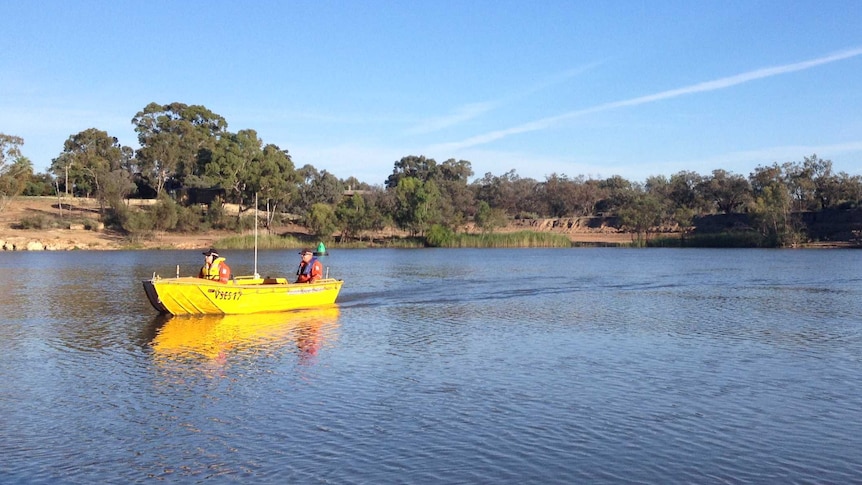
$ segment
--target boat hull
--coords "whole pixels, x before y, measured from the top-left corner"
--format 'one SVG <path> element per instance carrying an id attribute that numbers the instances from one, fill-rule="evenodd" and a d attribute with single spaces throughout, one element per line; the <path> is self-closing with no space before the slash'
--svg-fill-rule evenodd
<path id="1" fill-rule="evenodd" d="M 334 304 L 344 281 L 333 279 L 323 279 L 313 283 L 287 283 L 283 278 L 240 278 L 224 283 L 191 277 L 185 277 L 165 279 L 155 277 L 142 282 L 148 299 L 155 309 L 162 313 L 177 315 L 222 315 L 278 312 L 317 307 Z"/>

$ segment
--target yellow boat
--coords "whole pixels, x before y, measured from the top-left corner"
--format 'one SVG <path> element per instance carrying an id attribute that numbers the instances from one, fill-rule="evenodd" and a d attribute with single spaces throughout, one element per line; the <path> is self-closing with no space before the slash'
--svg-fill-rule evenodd
<path id="1" fill-rule="evenodd" d="M 330 278 L 321 279 L 313 283 L 289 283 L 285 278 L 237 277 L 225 283 L 192 277 L 163 278 L 154 275 L 152 279 L 144 280 L 143 284 L 147 297 L 154 308 L 160 312 L 175 315 L 222 315 L 278 312 L 317 307 L 334 304 L 344 281 Z"/>
<path id="2" fill-rule="evenodd" d="M 169 318 L 158 331 L 151 344 L 157 358 L 171 360 L 197 356 L 209 359 L 216 359 L 252 353 L 273 352 L 292 347 L 300 356 L 314 356 L 327 341 L 335 338 L 339 315 L 338 306 L 333 306 L 279 313 L 250 315 L 209 315 L 185 318 Z"/>

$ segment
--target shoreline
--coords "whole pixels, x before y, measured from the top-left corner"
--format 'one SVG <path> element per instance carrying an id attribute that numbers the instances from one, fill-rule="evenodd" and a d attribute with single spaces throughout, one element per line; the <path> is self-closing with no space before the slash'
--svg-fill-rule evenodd
<path id="1" fill-rule="evenodd" d="M 221 239 L 234 235 L 213 231 L 191 235 L 187 234 L 159 233 L 144 241 L 131 243 L 121 234 L 110 231 L 95 231 L 79 229 L 22 230 L 1 228 L 0 233 L 0 251 L 75 251 L 79 250 L 98 251 L 119 251 L 124 250 L 143 251 L 204 249 L 214 246 Z M 575 247 L 613 247 L 626 246 L 632 241 L 631 234 L 625 233 L 603 234 L 580 233 L 566 235 Z M 802 244 L 797 247 L 787 249 L 860 249 L 847 241 L 820 241 Z M 367 249 L 384 248 L 389 246 L 370 243 Z M 524 228 L 507 228 L 499 232 L 520 231 Z M 339 248 L 339 243 L 334 242 L 327 245 L 331 248 Z M 666 233 L 661 235 L 675 237 L 674 233 Z"/>
<path id="2" fill-rule="evenodd" d="M 238 235 L 251 235 L 252 231 L 242 234 L 214 230 L 192 234 L 168 232 L 155 232 L 151 236 L 132 242 L 123 234 L 117 231 L 102 229 L 98 221 L 98 204 L 92 199 L 60 199 L 52 197 L 19 197 L 8 202 L 0 211 L 0 251 L 131 250 L 173 250 L 209 248 L 222 239 Z M 627 246 L 633 242 L 633 234 L 622 232 L 601 222 L 588 227 L 580 218 L 565 219 L 516 220 L 494 232 L 500 234 L 523 231 L 558 234 L 566 237 L 575 246 Z M 56 219 L 59 213 L 65 228 L 24 229 L 15 227 L 30 219 Z M 818 249 L 854 249 L 860 247 L 849 241 L 818 241 L 802 244 L 797 248 Z M 364 235 L 365 240 L 382 240 L 408 236 L 405 232 L 389 228 L 379 232 Z M 275 228 L 271 234 L 292 235 L 302 238 L 309 237 L 305 228 L 295 225 L 288 225 Z M 482 233 L 470 224 L 460 227 L 460 232 L 475 234 Z M 652 237 L 681 237 L 679 232 L 654 233 Z M 96 229 L 87 229 L 81 221 L 87 221 Z M 389 246 L 370 243 L 369 248 Z M 329 247 L 338 248 L 340 243 L 330 243 Z"/>
<path id="3" fill-rule="evenodd" d="M 34 230 L 1 228 L 0 233 L 0 251 L 27 251 L 116 250 L 165 250 L 206 248 L 216 245 L 217 241 L 236 234 L 213 231 L 195 234 L 158 233 L 145 240 L 137 242 L 130 242 L 121 234 L 109 230 L 95 231 L 83 229 L 62 229 Z M 631 236 L 623 233 L 611 234 L 596 234 L 584 233 L 566 235 L 573 244 L 618 246 L 631 243 Z M 498 233 L 520 231 L 524 228 L 506 228 Z M 393 236 L 388 233 L 373 237 L 377 240 Z M 332 248 L 338 248 L 340 243 L 334 242 L 326 245 Z M 369 249 L 386 246 L 369 243 Z M 275 233 L 284 234 L 283 230 Z"/>

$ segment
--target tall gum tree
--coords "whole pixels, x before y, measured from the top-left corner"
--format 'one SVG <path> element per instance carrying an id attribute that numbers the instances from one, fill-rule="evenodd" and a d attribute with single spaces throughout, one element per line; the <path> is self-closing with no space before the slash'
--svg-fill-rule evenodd
<path id="1" fill-rule="evenodd" d="M 227 128 L 227 122 L 223 117 L 200 105 L 188 105 L 177 102 L 163 105 L 152 102 L 132 118 L 140 147 L 136 154 L 137 161 L 143 175 L 148 178 L 158 194 L 163 190 L 168 180 L 173 178 L 182 184 L 188 176 L 202 174 L 202 168 L 211 158 L 214 147 Z"/>
<path id="2" fill-rule="evenodd" d="M 23 187 L 22 176 L 26 173 L 28 164 L 32 174 L 32 166 L 26 158 L 22 156 L 20 148 L 24 143 L 23 138 L 16 136 L 0 133 L 0 212 L 4 209 L 10 200 L 19 194 Z"/>

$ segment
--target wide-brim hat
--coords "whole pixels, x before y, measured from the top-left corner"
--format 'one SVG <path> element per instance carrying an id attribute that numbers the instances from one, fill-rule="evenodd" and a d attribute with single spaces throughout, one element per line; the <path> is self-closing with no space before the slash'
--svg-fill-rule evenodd
<path id="1" fill-rule="evenodd" d="M 308 248 L 303 248 L 299 253 L 300 255 L 308 253 L 309 254 L 314 254 L 314 252 L 312 249 Z"/>

